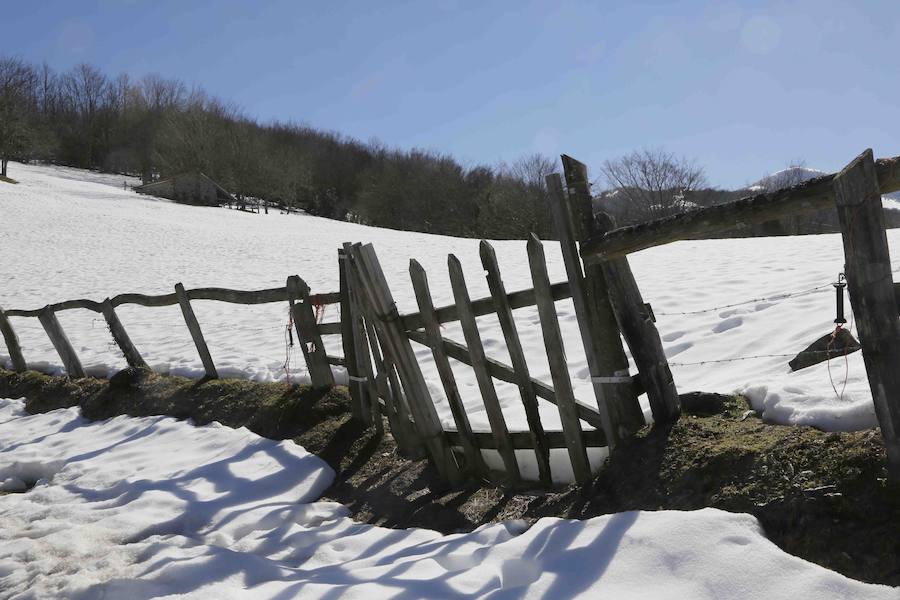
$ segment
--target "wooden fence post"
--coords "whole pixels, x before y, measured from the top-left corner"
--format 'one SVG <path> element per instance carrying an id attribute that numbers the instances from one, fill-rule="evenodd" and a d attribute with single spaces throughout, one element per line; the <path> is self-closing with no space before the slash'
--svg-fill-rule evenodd
<path id="1" fill-rule="evenodd" d="M 474 476 L 488 475 L 488 470 L 482 458 L 479 447 L 474 437 L 466 411 L 458 390 L 455 378 L 448 358 L 444 350 L 439 324 L 436 319 L 433 301 L 425 271 L 415 259 L 410 260 L 409 271 L 418 305 L 425 327 L 425 336 L 432 353 L 460 438 L 466 461 L 466 470 Z"/>
<path id="2" fill-rule="evenodd" d="M 549 459 L 549 448 L 540 418 L 537 399 L 510 305 L 502 278 L 494 249 L 486 240 L 481 240 L 480 245 L 481 262 L 486 272 L 486 277 L 516 377 L 532 440 L 539 472 L 539 479 L 544 486 L 551 487 L 552 481 Z"/>
<path id="3" fill-rule="evenodd" d="M 63 330 L 53 310 L 48 307 L 46 307 L 40 311 L 38 318 L 46 332 L 63 363 L 66 371 L 66 375 L 71 378 L 82 378 L 86 376 L 80 361 L 75 351 Z"/>
<path id="4" fill-rule="evenodd" d="M 338 252 L 341 337 L 345 363 L 348 376 L 348 386 L 351 397 L 351 404 L 354 417 L 368 425 L 373 424 L 371 409 L 367 396 L 367 390 L 364 384 L 364 376 L 361 375 L 356 344 L 359 336 L 359 325 L 357 321 L 351 297 L 348 268 L 349 259 L 344 248 L 340 248 Z"/>
<path id="5" fill-rule="evenodd" d="M 102 313 L 106 321 L 114 340 L 121 350 L 129 366 L 134 367 L 147 367 L 146 363 L 130 339 L 123 325 L 119 319 L 112 304 L 111 300 L 107 298 L 101 304 Z"/>
<path id="6" fill-rule="evenodd" d="M 645 423 L 637 392 L 629 373 L 629 364 L 623 346 L 618 324 L 609 296 L 609 289 L 602 267 L 598 265 L 586 265 L 584 269 L 585 290 L 592 319 L 591 337 L 595 345 L 594 355 L 596 359 L 597 375 L 592 374 L 593 381 L 604 386 L 605 396 L 617 420 L 622 435 L 629 435 L 642 427 Z M 565 203 L 565 210 L 554 209 L 555 219 L 559 220 L 568 213 L 569 218 L 562 222 L 571 225 L 574 239 L 580 244 L 599 233 L 593 214 L 593 204 L 586 165 L 566 155 L 561 155 L 568 194 L 560 196 Z M 563 204 L 558 199 L 553 206 Z M 563 244 L 562 236 L 559 243 Z"/>
<path id="7" fill-rule="evenodd" d="M 189 298 L 182 283 L 178 282 L 175 286 L 175 290 L 177 297 L 184 319 L 195 345 L 205 370 L 205 377 L 209 379 L 214 379 L 218 378 L 218 374 L 201 330 L 199 323 L 191 306 Z"/>
<path id="8" fill-rule="evenodd" d="M 618 404 L 611 399 L 617 386 L 607 385 L 601 382 L 600 378 L 611 378 L 613 372 L 601 369 L 597 346 L 599 336 L 603 335 L 598 325 L 595 306 L 589 302 L 581 262 L 579 257 L 570 212 L 571 208 L 558 174 L 547 175 L 545 180 L 549 192 L 556 233 L 560 243 L 561 251 L 572 293 L 572 299 L 577 318 L 580 335 L 597 404 L 603 423 L 603 428 L 611 451 L 616 447 L 620 436 L 620 422 Z M 618 338 L 618 326 L 612 331 Z"/>
<path id="9" fill-rule="evenodd" d="M 575 402 L 574 394 L 565 358 L 565 352 L 559 327 L 557 315 L 551 293 L 543 246 L 533 233 L 527 243 L 527 250 L 542 331 L 554 386 L 557 396 L 557 405 L 575 478 L 578 483 L 585 483 L 591 479 L 591 472 Z"/>
<path id="10" fill-rule="evenodd" d="M 294 275 L 287 278 L 287 285 L 292 317 L 300 345 L 310 373 L 311 383 L 314 388 L 330 388 L 334 386 L 334 379 L 321 337 L 309 296 L 309 287 L 299 276 Z"/>
<path id="11" fill-rule="evenodd" d="M 393 298 L 373 247 L 368 244 L 354 249 L 354 258 L 365 295 L 377 321 L 380 341 L 385 352 L 390 354 L 391 361 L 396 367 L 419 433 L 422 437 L 439 475 L 454 485 L 461 483 L 463 478 L 444 432 L 429 392 L 427 384 L 416 361 L 415 355 L 404 329 Z"/>
<path id="12" fill-rule="evenodd" d="M 451 285 L 466 343 L 477 382 L 496 444 L 504 464 L 508 480 L 512 485 L 520 482 L 521 476 L 513 445 L 488 367 L 486 357 L 474 314 L 461 265 L 457 257 L 451 254 L 448 258 L 448 263 Z"/>
<path id="13" fill-rule="evenodd" d="M 895 301 L 888 243 L 884 227 L 883 206 L 872 152 L 869 148 L 841 171 L 834 179 L 834 190 L 838 215 L 841 226 L 845 260 L 845 268 L 850 297 L 876 413 L 881 429 L 887 453 L 889 473 L 894 482 L 900 480 L 900 382 L 900 321 Z"/>
<path id="14" fill-rule="evenodd" d="M 13 370 L 17 372 L 23 372 L 27 369 L 26 362 L 22 353 L 18 338 L 2 307 L 0 307 L 0 332 L 2 334 L 11 359 Z"/>

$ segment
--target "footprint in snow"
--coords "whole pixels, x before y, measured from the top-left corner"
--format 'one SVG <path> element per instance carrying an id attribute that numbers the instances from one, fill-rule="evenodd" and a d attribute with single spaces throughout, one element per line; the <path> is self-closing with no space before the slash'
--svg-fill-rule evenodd
<path id="1" fill-rule="evenodd" d="M 739 317 L 734 317 L 723 320 L 712 328 L 712 331 L 716 333 L 721 333 L 740 326 L 743 324 L 743 319 Z"/>

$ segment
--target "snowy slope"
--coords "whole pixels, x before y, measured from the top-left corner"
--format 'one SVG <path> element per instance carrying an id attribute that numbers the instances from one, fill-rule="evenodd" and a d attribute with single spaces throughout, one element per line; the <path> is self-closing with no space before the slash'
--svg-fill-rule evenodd
<path id="1" fill-rule="evenodd" d="M 437 305 L 453 302 L 445 265 L 448 252 L 456 253 L 462 261 L 473 298 L 488 294 L 475 240 L 386 230 L 302 215 L 257 215 L 214 208 L 191 207 L 153 199 L 97 182 L 72 180 L 72 170 L 15 165 L 10 169 L 20 185 L 0 185 L 0 242 L 4 258 L 0 266 L 0 307 L 36 308 L 50 302 L 82 297 L 100 299 L 123 292 L 168 293 L 179 280 L 188 287 L 219 286 L 248 289 L 283 285 L 286 275 L 299 273 L 317 293 L 338 289 L 336 252 L 343 241 L 373 242 L 402 312 L 416 309 L 407 269 L 409 258 L 417 258 L 427 270 Z M 788 374 L 788 356 L 743 359 L 763 355 L 792 355 L 832 328 L 834 301 L 830 285 L 844 265 L 840 235 L 688 241 L 636 253 L 629 258 L 645 298 L 654 307 L 663 341 L 680 391 L 745 391 L 770 422 L 814 424 L 826 429 L 859 429 L 876 425 L 861 355 L 851 355 L 846 362 L 846 390 L 839 396 L 845 376 L 844 361 L 819 366 Z M 264 380 L 284 379 L 286 306 L 275 305 L 241 306 L 210 302 L 193 303 L 220 373 Z M 153 308 L 123 306 L 118 313 L 145 358 L 157 369 L 199 377 L 203 369 L 177 307 Z M 106 375 L 126 365 L 97 314 L 69 310 L 59 317 L 89 371 Z M 579 400 L 594 402 L 571 301 L 557 303 L 569 365 Z M 30 366 L 59 372 L 60 362 L 36 319 L 12 318 Z M 550 381 L 536 310 L 532 308 L 515 311 L 533 376 Z M 509 291 L 531 287 L 523 241 L 503 241 L 494 243 Z M 475 380 L 468 366 L 454 365 L 475 428 L 488 428 Z M 488 354 L 508 362 L 497 317 L 487 316 L 478 320 Z M 449 425 L 453 422 L 427 348 L 416 347 L 443 420 Z M 515 386 L 496 382 L 510 427 L 524 427 L 524 416 Z M 552 280 L 564 280 L 564 268 L 555 242 L 546 246 Z M 542 417 L 548 428 L 558 427 L 556 408 L 542 402 Z M 303 378 L 302 356 L 295 350 L 293 378 Z M 443 333 L 462 342 L 459 326 L 449 323 Z M 887 233 L 897 256 L 898 229 Z M 340 354 L 338 338 L 330 339 L 330 352 Z M 813 290 L 785 300 L 782 293 Z M 338 317 L 335 306 L 324 317 L 330 322 Z M 0 361 L 9 361 L 0 341 Z M 734 362 L 694 364 L 715 359 Z"/>
<path id="2" fill-rule="evenodd" d="M 446 535 L 422 529 L 392 530 L 355 522 L 339 504 L 314 501 L 334 476 L 326 464 L 290 442 L 276 442 L 214 424 L 200 428 L 168 417 L 121 418 L 89 423 L 74 408 L 27 416 L 20 401 L 0 400 L 0 485 L 15 487 L 22 478 L 38 484 L 29 493 L 0 495 L 0 599 L 136 600 L 164 597 L 216 599 L 359 598 L 567 598 L 578 597 L 704 599 L 897 598 L 897 589 L 857 582 L 784 553 L 767 540 L 754 517 L 708 509 L 692 512 L 628 512 L 581 521 L 543 518 L 528 529 L 522 522 L 493 523 L 466 534 Z"/>

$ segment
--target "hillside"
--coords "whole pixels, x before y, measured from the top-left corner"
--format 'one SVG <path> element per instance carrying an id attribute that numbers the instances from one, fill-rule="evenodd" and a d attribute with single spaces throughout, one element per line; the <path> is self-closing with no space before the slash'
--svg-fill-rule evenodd
<path id="1" fill-rule="evenodd" d="M 187 286 L 222 286 L 250 290 L 281 285 L 288 274 L 300 274 L 316 293 L 338 288 L 336 258 L 338 245 L 346 240 L 374 243 L 402 313 L 417 310 L 407 271 L 410 257 L 419 260 L 427 270 L 437 305 L 453 302 L 446 269 L 446 254 L 453 252 L 462 260 L 473 298 L 488 294 L 474 240 L 380 229 L 305 215 L 258 215 L 213 208 L 197 208 L 149 198 L 109 185 L 71 179 L 76 171 L 17 164 L 21 184 L 0 187 L 3 233 L 11 248 L 26 248 L 0 274 L 0 307 L 34 309 L 50 302 L 85 297 L 99 300 L 121 292 L 166 293 L 180 280 Z M 850 355 L 845 364 L 821 365 L 790 374 L 786 362 L 810 342 L 831 330 L 834 311 L 833 282 L 844 265 L 840 235 L 689 241 L 644 251 L 630 258 L 646 300 L 650 302 L 680 391 L 744 392 L 770 422 L 813 424 L 829 430 L 853 430 L 874 426 L 875 420 L 861 355 Z M 285 379 L 287 309 L 273 304 L 246 307 L 199 301 L 195 309 L 222 374 L 267 381 Z M 120 316 L 145 357 L 156 370 L 199 377 L 203 370 L 177 307 L 158 308 L 127 307 Z M 90 373 L 108 375 L 126 365 L 117 351 L 110 351 L 106 330 L 91 313 L 68 311 L 60 317 Z M 578 398 L 589 402 L 592 392 L 570 300 L 558 303 L 568 362 Z M 13 319 L 31 367 L 58 373 L 60 362 L 36 319 Z M 515 311 L 534 376 L 549 382 L 549 371 L 534 308 Z M 508 290 L 531 288 L 523 241 L 495 242 Z M 487 426 L 472 371 L 457 364 L 463 398 L 479 426 Z M 495 317 L 480 317 L 479 321 L 488 354 L 507 361 L 502 334 Z M 513 423 L 523 418 L 516 388 L 498 381 L 498 394 Z M 417 348 L 435 398 L 444 396 L 427 348 Z M 564 270 L 555 243 L 546 244 L 552 280 L 563 280 Z M 295 348 L 288 369 L 293 381 L 304 379 L 303 360 Z M 457 324 L 446 326 L 446 336 L 463 341 Z M 558 416 L 552 406 L 542 410 L 542 417 L 554 424 Z M 441 418 L 452 423 L 448 407 L 440 401 Z M 842 389 L 846 370 L 846 390 L 837 397 L 831 383 Z M 895 248 L 900 234 L 890 231 L 888 236 Z M 9 360 L 0 345 L 0 362 Z"/>

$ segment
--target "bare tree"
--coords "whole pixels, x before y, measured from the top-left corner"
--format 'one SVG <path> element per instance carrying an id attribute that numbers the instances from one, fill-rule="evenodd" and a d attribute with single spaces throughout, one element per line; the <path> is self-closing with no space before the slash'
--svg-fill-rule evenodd
<path id="1" fill-rule="evenodd" d="M 34 79 L 34 71 L 29 65 L 17 58 L 0 58 L 0 176 L 7 178 L 7 168 L 9 160 L 25 152 L 28 138 L 28 131 L 25 112 L 27 97 L 31 90 Z"/>
<path id="2" fill-rule="evenodd" d="M 704 170 L 691 161 L 659 149 L 645 149 L 602 163 L 601 172 L 611 190 L 610 194 L 622 205 L 629 221 L 644 221 L 668 216 L 682 212 L 691 206 L 690 195 L 707 186 Z"/>

